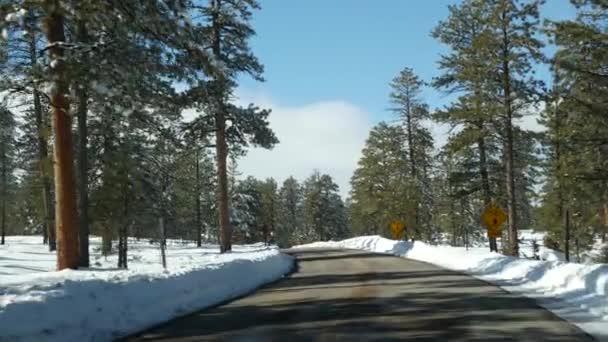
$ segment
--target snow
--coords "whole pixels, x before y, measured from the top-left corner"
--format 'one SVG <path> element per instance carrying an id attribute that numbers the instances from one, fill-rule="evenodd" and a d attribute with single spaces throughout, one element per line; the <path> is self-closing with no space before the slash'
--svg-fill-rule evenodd
<path id="1" fill-rule="evenodd" d="M 5 17 L 5 21 L 8 22 L 22 22 L 24 17 L 27 13 L 27 10 L 23 9 L 21 9 L 15 12 L 8 13 Z"/>
<path id="2" fill-rule="evenodd" d="M 585 251 L 581 253 L 581 257 L 584 263 L 590 263 L 594 262 L 599 259 L 602 255 L 604 249 L 608 247 L 608 242 L 603 242 L 598 237 L 594 243 L 591 249 L 587 251 Z"/>
<path id="3" fill-rule="evenodd" d="M 247 293 L 266 283 L 280 278 L 292 269 L 293 258 L 280 253 L 276 247 L 266 247 L 262 244 L 235 246 L 232 254 L 219 254 L 215 245 L 198 248 L 191 244 L 169 241 L 167 253 L 168 268 L 164 270 L 160 264 L 160 253 L 158 245 L 129 239 L 129 270 L 116 269 L 117 255 L 112 255 L 106 258 L 100 255 L 101 239 L 91 238 L 91 269 L 54 271 L 56 258 L 41 243 L 41 237 L 36 236 L 28 237 L 7 237 L 6 246 L 0 246 L 0 326 L 2 330 L 1 341 L 107 341 L 139 331 L 172 318 L 208 307 Z"/>
<path id="4" fill-rule="evenodd" d="M 587 264 L 565 263 L 559 260 L 543 261 L 512 257 L 490 252 L 485 248 L 471 248 L 467 250 L 463 247 L 433 246 L 420 242 L 408 242 L 391 240 L 377 236 L 364 236 L 337 242 L 318 242 L 294 247 L 298 248 L 338 248 L 357 249 L 381 253 L 386 253 L 434 264 L 441 267 L 466 273 L 499 286 L 508 291 L 536 299 L 538 303 L 562 318 L 571 322 L 600 340 L 608 340 L 608 264 Z M 551 259 L 560 257 L 549 250 L 546 255 Z M 524 243 L 523 249 L 529 249 Z"/>
<path id="5" fill-rule="evenodd" d="M 536 241 L 539 247 L 538 255 L 540 260 L 551 261 L 565 261 L 565 255 L 558 251 L 543 246 L 545 234 L 547 233 L 543 232 L 536 232 L 532 230 L 519 230 L 520 250 L 522 257 L 529 258 L 533 258 L 534 254 L 533 247 L 533 241 Z"/>

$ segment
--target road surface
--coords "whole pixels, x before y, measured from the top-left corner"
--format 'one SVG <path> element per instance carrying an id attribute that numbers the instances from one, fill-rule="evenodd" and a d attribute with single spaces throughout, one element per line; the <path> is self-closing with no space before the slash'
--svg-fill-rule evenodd
<path id="1" fill-rule="evenodd" d="M 446 270 L 429 264 L 391 256 L 358 251 L 330 250 L 292 250 L 288 252 L 297 258 L 299 267 L 295 273 L 281 281 L 267 286 L 248 296 L 219 307 L 180 318 L 133 338 L 128 341 L 256 341 L 284 342 L 307 341 L 395 341 L 406 340 L 429 341 L 588 341 L 593 340 L 577 328 L 539 307 L 531 300 L 511 295 L 496 287 L 462 274 Z"/>

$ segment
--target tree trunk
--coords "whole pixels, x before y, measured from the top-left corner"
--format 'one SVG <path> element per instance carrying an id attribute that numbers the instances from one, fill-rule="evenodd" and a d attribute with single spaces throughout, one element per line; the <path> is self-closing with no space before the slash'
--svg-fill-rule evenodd
<path id="1" fill-rule="evenodd" d="M 554 81 L 555 83 L 553 92 L 554 100 L 555 137 L 554 141 L 556 162 L 555 169 L 557 176 L 557 206 L 559 221 L 562 223 L 565 237 L 565 242 L 564 240 L 565 247 L 566 261 L 569 261 L 569 242 L 570 238 L 569 215 L 568 209 L 565 209 L 565 204 L 563 190 L 564 184 L 563 184 L 561 152 L 561 118 L 558 106 L 559 96 L 557 85 L 559 81 L 558 79 L 557 66 L 554 76 Z"/>
<path id="2" fill-rule="evenodd" d="M 195 190 L 196 194 L 196 199 L 195 203 L 196 207 L 196 232 L 197 236 L 196 239 L 197 247 L 202 247 L 202 233 L 201 210 L 201 198 L 200 175 L 200 163 L 199 148 L 200 147 L 196 146 L 196 185 Z"/>
<path id="3" fill-rule="evenodd" d="M 43 239 L 43 245 L 47 245 L 48 243 L 48 232 L 46 227 L 45 222 L 43 222 L 41 231 Z"/>
<path id="4" fill-rule="evenodd" d="M 118 265 L 119 268 L 128 268 L 127 260 L 128 240 L 129 213 L 129 201 L 128 186 L 129 185 L 125 184 L 123 190 L 123 222 L 119 231 L 119 239 L 118 252 L 119 256 Z"/>
<path id="5" fill-rule="evenodd" d="M 54 221 L 53 206 L 53 202 L 51 190 L 51 181 L 48 173 L 50 164 L 48 158 L 47 125 L 43 117 L 43 111 L 39 92 L 35 81 L 33 87 L 34 114 L 35 114 L 38 148 L 38 160 L 39 174 L 42 185 L 42 198 L 44 221 L 43 233 L 44 239 L 44 244 L 48 243 L 49 251 L 54 251 L 56 248 L 56 238 Z M 36 32 L 33 29 L 28 31 L 30 38 L 29 44 L 30 62 L 33 67 L 37 62 Z"/>
<path id="6" fill-rule="evenodd" d="M 450 222 L 452 230 L 452 246 L 457 246 L 458 241 L 457 237 L 458 237 L 456 218 L 456 217 L 454 213 L 456 212 L 453 198 L 450 198 Z"/>
<path id="7" fill-rule="evenodd" d="M 601 235 L 601 241 L 602 243 L 606 243 L 606 236 L 608 232 L 608 203 L 604 203 L 603 206 L 603 220 L 602 224 L 603 228 Z"/>
<path id="8" fill-rule="evenodd" d="M 0 245 L 4 245 L 5 243 L 6 229 L 6 200 L 4 196 L 3 196 L 1 205 L 0 206 Z"/>
<path id="9" fill-rule="evenodd" d="M 468 250 L 469 246 L 469 232 L 465 221 L 463 219 L 461 223 L 463 232 L 465 249 Z M 461 218 L 464 217 L 465 209 L 465 199 L 463 196 L 460 200 L 460 204 Z"/>
<path id="10" fill-rule="evenodd" d="M 84 84 L 79 84 L 75 91 L 78 102 L 77 112 L 79 145 L 78 146 L 78 163 L 79 185 L 78 190 L 80 221 L 79 233 L 80 253 L 80 267 L 89 267 L 89 226 L 88 203 L 88 157 L 87 150 L 88 134 L 87 125 L 88 103 L 88 95 L 87 90 Z M 86 27 L 83 22 L 79 21 L 77 29 L 78 38 L 80 42 L 87 42 L 87 37 Z"/>
<path id="11" fill-rule="evenodd" d="M 580 242 L 578 238 L 575 238 L 575 243 L 576 253 L 577 261 L 575 262 L 579 263 L 581 262 L 580 253 Z"/>
<path id="12" fill-rule="evenodd" d="M 606 242 L 606 234 L 608 231 L 608 204 L 606 200 L 604 195 L 604 203 L 602 204 L 601 215 L 601 230 L 600 234 L 601 242 L 604 243 Z"/>
<path id="13" fill-rule="evenodd" d="M 70 107 L 66 95 L 69 89 L 69 82 L 66 75 L 63 58 L 64 53 L 63 49 L 59 44 L 65 42 L 64 27 L 64 21 L 59 0 L 45 0 L 45 6 L 47 11 L 45 21 L 45 30 L 49 47 L 49 54 L 54 65 L 51 72 L 54 86 L 50 99 L 53 115 L 53 124 L 55 136 L 54 157 L 57 235 L 58 241 L 57 266 L 58 270 L 69 268 L 76 269 L 79 263 L 78 215 L 76 205 L 76 194 L 74 184 L 74 167 L 71 125 L 71 118 L 69 112 Z"/>
<path id="14" fill-rule="evenodd" d="M 165 253 L 166 245 L 166 232 L 164 220 L 164 217 L 161 216 L 159 219 L 160 239 L 161 260 L 161 261 L 163 268 L 167 268 L 166 257 L 166 251 Z"/>
<path id="15" fill-rule="evenodd" d="M 89 267 L 89 236 L 88 193 L 88 187 L 87 138 L 88 134 L 87 129 L 87 105 L 88 97 L 85 89 L 77 89 L 77 97 L 79 102 L 77 110 L 78 121 L 79 143 L 78 149 L 79 155 L 78 163 L 79 181 L 78 195 L 79 200 L 80 224 L 79 235 L 80 241 L 80 266 L 85 267 Z"/>
<path id="16" fill-rule="evenodd" d="M 411 114 L 412 116 L 409 100 L 407 102 L 406 109 L 407 113 L 406 118 L 406 122 L 408 137 L 408 150 L 410 161 L 411 175 L 415 183 L 417 184 L 417 179 L 418 181 L 414 149 L 413 129 L 412 125 Z M 419 200 L 417 200 L 415 205 L 414 212 L 414 225 L 413 229 L 417 238 L 420 238 L 421 234 L 419 228 Z"/>
<path id="17" fill-rule="evenodd" d="M 107 256 L 112 253 L 112 234 L 111 227 L 106 224 L 105 223 L 103 227 L 102 238 L 102 255 Z"/>
<path id="18" fill-rule="evenodd" d="M 0 153 L 2 168 L 0 184 L 2 190 L 0 194 L 1 198 L 0 209 L 0 245 L 5 245 L 6 227 L 6 214 L 7 190 L 8 183 L 7 170 L 7 160 L 6 153 L 7 155 L 6 147 L 3 143 L 0 149 Z"/>
<path id="19" fill-rule="evenodd" d="M 565 240 L 564 249 L 566 263 L 570 261 L 570 213 L 569 209 L 565 209 L 565 224 L 564 222 L 565 229 Z"/>
<path id="20" fill-rule="evenodd" d="M 491 193 L 489 180 L 489 176 L 487 168 L 487 154 L 484 137 L 480 137 L 477 142 L 479 150 L 480 166 L 480 170 L 482 193 L 483 197 L 484 205 L 487 208 L 491 205 Z M 498 252 L 497 241 L 495 237 L 490 237 L 489 240 L 490 247 L 490 251 Z M 478 126 L 478 128 L 483 129 L 483 121 Z"/>
<path id="21" fill-rule="evenodd" d="M 221 111 L 216 114 L 216 119 L 217 139 L 216 143 L 218 186 L 219 216 L 219 223 L 221 233 L 220 250 L 223 253 L 231 251 L 231 238 L 232 234 L 229 219 L 229 206 L 226 163 L 227 159 L 227 147 L 225 133 L 225 119 L 223 114 Z"/>
<path id="22" fill-rule="evenodd" d="M 227 157 L 226 126 L 224 109 L 224 85 L 222 80 L 216 80 L 217 92 L 218 92 L 216 100 L 217 106 L 215 115 L 216 135 L 216 152 L 217 164 L 218 186 L 218 200 L 220 235 L 221 239 L 220 244 L 220 252 L 223 253 L 231 251 L 232 229 L 230 225 L 229 214 L 228 182 L 227 169 Z M 218 61 L 221 60 L 221 46 L 219 9 L 221 0 L 213 0 L 213 7 L 214 9 L 212 18 L 213 34 L 213 55 Z"/>
<path id="23" fill-rule="evenodd" d="M 508 217 L 508 237 L 509 243 L 508 254 L 514 256 L 518 256 L 519 252 L 518 235 L 516 209 L 515 185 L 514 172 L 514 152 L 513 119 L 513 113 L 511 93 L 510 62 L 509 54 L 510 52 L 510 39 L 508 35 L 507 18 L 507 10 L 506 7 L 502 14 L 503 25 L 502 60 L 504 103 L 505 115 L 504 126 L 506 137 L 505 148 L 506 170 L 507 209 Z"/>

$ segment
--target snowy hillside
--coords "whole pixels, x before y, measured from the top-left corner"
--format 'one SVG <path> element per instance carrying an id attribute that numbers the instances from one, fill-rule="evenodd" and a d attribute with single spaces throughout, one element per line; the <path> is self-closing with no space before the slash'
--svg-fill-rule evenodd
<path id="1" fill-rule="evenodd" d="M 246 293 L 265 283 L 278 279 L 290 271 L 293 263 L 292 257 L 280 254 L 277 248 L 260 245 L 234 246 L 234 253 L 220 255 L 216 245 L 198 249 L 193 245 L 170 240 L 167 254 L 168 269 L 164 270 L 160 264 L 160 253 L 157 245 L 152 245 L 145 241 L 129 240 L 129 270 L 116 269 L 116 255 L 105 258 L 100 255 L 100 238 L 91 238 L 91 268 L 87 270 L 67 270 L 55 273 L 55 255 L 46 251 L 39 237 L 8 237 L 6 246 L 0 246 L 0 341 L 106 341 L 138 331 L 171 318 L 207 307 Z"/>
<path id="2" fill-rule="evenodd" d="M 430 263 L 446 268 L 467 273 L 481 279 L 498 285 L 508 291 L 518 293 L 538 300 L 540 304 L 563 318 L 572 322 L 591 334 L 601 339 L 608 339 L 608 265 L 604 264 L 585 265 L 558 261 L 539 261 L 522 258 L 507 257 L 496 253 L 491 253 L 485 248 L 474 248 L 467 250 L 462 247 L 433 246 L 420 242 L 407 242 L 390 240 L 377 236 L 364 236 L 337 242 L 320 242 L 294 247 L 298 248 L 349 248 L 396 255 Z M 554 254 L 551 258 L 559 256 Z"/>

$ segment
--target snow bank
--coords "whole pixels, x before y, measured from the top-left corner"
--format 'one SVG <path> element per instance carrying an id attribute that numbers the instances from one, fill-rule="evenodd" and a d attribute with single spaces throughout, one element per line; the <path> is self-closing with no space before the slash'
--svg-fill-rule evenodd
<path id="1" fill-rule="evenodd" d="M 381 253 L 386 253 L 426 262 L 450 269 L 464 272 L 481 279 L 498 285 L 506 290 L 537 299 L 539 303 L 559 316 L 570 321 L 589 333 L 600 339 L 608 339 L 608 265 L 604 264 L 586 265 L 556 261 L 539 261 L 520 258 L 509 257 L 480 248 L 466 249 L 461 247 L 433 246 L 420 242 L 407 242 L 390 240 L 377 236 L 364 236 L 337 242 L 318 242 L 294 248 L 339 248 L 358 249 Z"/>
<path id="2" fill-rule="evenodd" d="M 247 293 L 268 282 L 276 280 L 291 270 L 293 262 L 292 257 L 281 254 L 275 247 L 267 248 L 261 245 L 235 246 L 234 253 L 221 255 L 211 245 L 201 249 L 189 244 L 173 243 L 167 251 L 168 270 L 164 270 L 160 265 L 158 246 L 143 242 L 131 243 L 128 270 L 105 268 L 116 264 L 116 256 L 105 258 L 99 255 L 100 239 L 93 239 L 91 245 L 93 267 L 87 270 L 67 270 L 59 272 L 48 272 L 54 268 L 55 257 L 41 245 L 39 237 L 8 237 L 7 246 L 0 246 L 0 341 L 106 341 L 145 329 L 150 326 L 224 301 Z"/>

